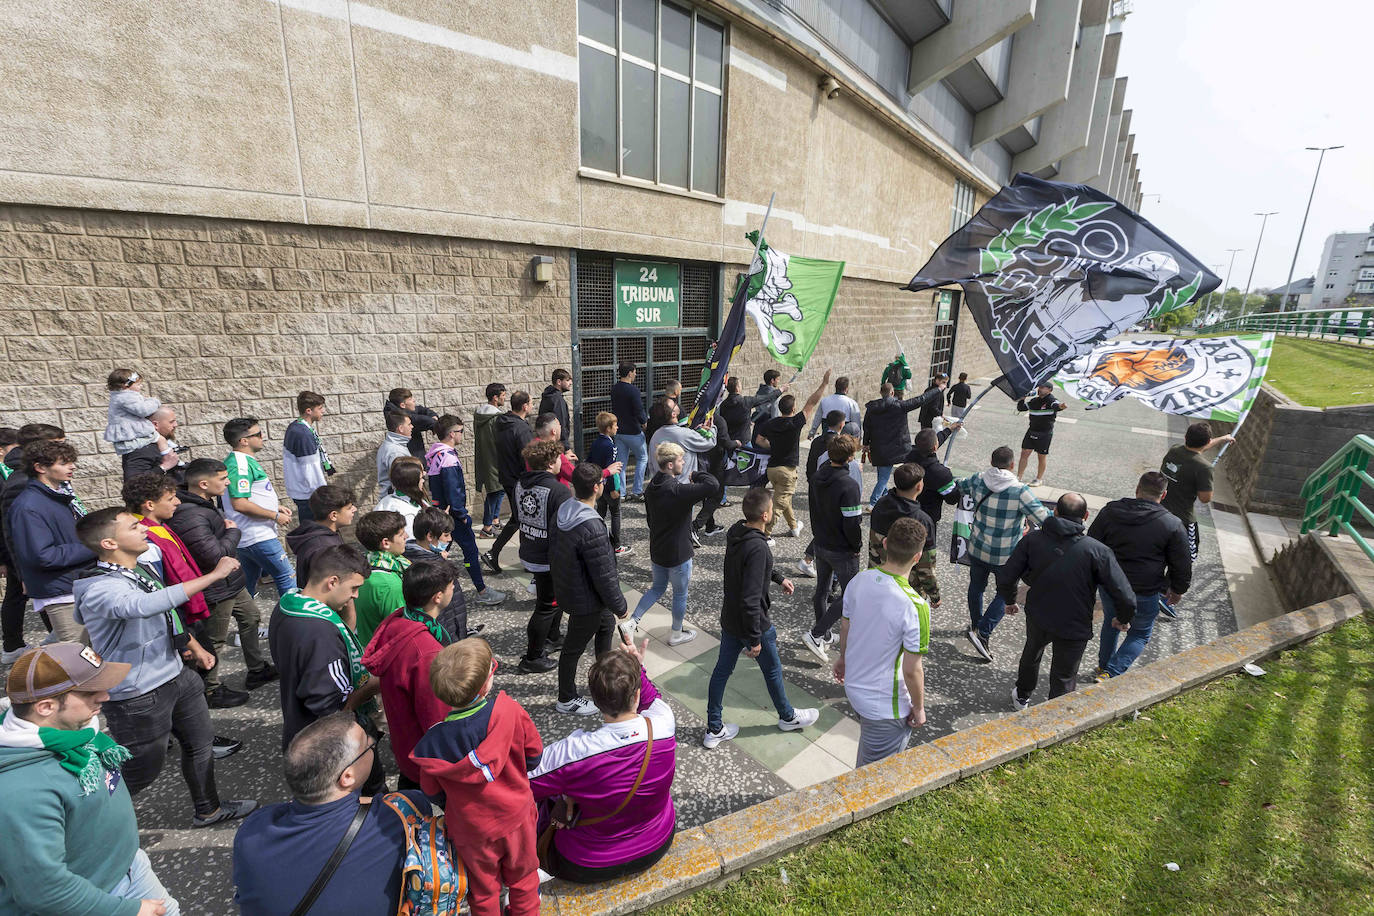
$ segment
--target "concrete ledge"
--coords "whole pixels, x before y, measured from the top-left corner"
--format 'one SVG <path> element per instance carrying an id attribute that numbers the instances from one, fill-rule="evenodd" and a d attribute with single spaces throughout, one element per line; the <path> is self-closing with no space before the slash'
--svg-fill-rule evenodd
<path id="1" fill-rule="evenodd" d="M 708 884 L 721 881 L 848 824 L 965 777 L 1064 740 L 1168 698 L 1185 689 L 1225 675 L 1244 664 L 1305 641 L 1363 613 L 1362 603 L 1352 594 L 1289 613 L 1021 712 L 1004 716 L 918 746 L 887 759 L 808 788 L 797 790 L 680 833 L 668 854 L 653 870 L 619 881 L 585 887 L 556 882 L 544 888 L 544 905 L 559 916 L 627 913 L 677 897 Z"/>

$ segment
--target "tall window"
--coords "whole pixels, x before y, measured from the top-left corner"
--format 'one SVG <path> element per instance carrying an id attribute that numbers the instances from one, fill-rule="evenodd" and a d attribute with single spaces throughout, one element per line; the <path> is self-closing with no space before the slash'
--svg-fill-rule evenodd
<path id="1" fill-rule="evenodd" d="M 974 212 L 974 190 L 971 185 L 961 180 L 955 180 L 950 231 L 952 232 L 958 229 L 972 217 Z"/>
<path id="2" fill-rule="evenodd" d="M 579 0 L 580 137 L 582 166 L 601 172 L 719 196 L 721 192 L 723 89 L 725 50 L 725 26 L 698 14 L 694 9 L 664 0 Z"/>

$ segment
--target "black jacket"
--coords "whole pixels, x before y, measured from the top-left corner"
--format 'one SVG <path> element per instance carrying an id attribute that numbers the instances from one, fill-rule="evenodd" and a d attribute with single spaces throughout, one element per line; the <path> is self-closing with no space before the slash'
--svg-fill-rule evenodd
<path id="1" fill-rule="evenodd" d="M 813 484 L 815 503 L 811 506 L 814 541 L 818 549 L 858 554 L 863 546 L 862 521 L 862 503 L 859 485 L 850 474 L 847 467 L 836 467 L 828 461 L 818 467 Z"/>
<path id="2" fill-rule="evenodd" d="M 225 517 L 216 504 L 184 489 L 177 492 L 180 503 L 167 525 L 181 540 L 202 573 L 212 572 L 223 557 L 235 557 L 241 536 L 240 529 L 224 527 Z M 207 587 L 203 593 L 207 602 L 212 605 L 236 595 L 247 583 L 242 569 L 235 571 L 228 577 Z"/>
<path id="3" fill-rule="evenodd" d="M 1159 503 L 1137 498 L 1125 498 L 1110 502 L 1097 514 L 1087 533 L 1111 549 L 1136 594 L 1153 594 L 1168 589 L 1180 595 L 1186 592 L 1191 582 L 1192 566 L 1188 538 L 1183 523 Z"/>
<path id="4" fill-rule="evenodd" d="M 924 473 L 922 490 L 917 499 L 921 507 L 934 523 L 938 524 L 941 518 L 944 504 L 957 505 L 960 497 L 951 470 L 941 462 L 935 453 L 920 455 L 913 449 L 906 459 L 907 463 L 915 463 L 923 469 Z M 948 437 L 944 434 L 953 430 L 941 431 L 940 441 Z"/>
<path id="5" fill-rule="evenodd" d="M 140 474 L 164 472 L 161 466 L 162 456 L 159 445 L 156 441 L 122 456 L 122 474 L 125 481 Z M 185 465 L 179 462 L 177 465 L 165 471 L 178 488 L 184 486 Z"/>
<path id="6" fill-rule="evenodd" d="M 308 584 L 310 567 L 313 558 L 325 549 L 344 544 L 342 538 L 338 533 L 315 521 L 310 521 L 302 524 L 286 535 L 285 539 L 288 546 L 296 558 L 296 575 L 298 587 L 304 588 Z"/>
<path id="7" fill-rule="evenodd" d="M 949 392 L 949 399 L 952 406 L 959 408 L 967 407 L 972 395 L 971 388 L 966 383 L 958 382 L 950 387 Z"/>
<path id="8" fill-rule="evenodd" d="M 828 446 L 836 435 L 834 431 L 826 429 L 813 439 L 810 445 L 808 455 L 806 477 L 809 494 L 814 484 L 816 473 L 820 466 L 828 462 Z"/>
<path id="9" fill-rule="evenodd" d="M 1010 603 L 1016 602 L 1018 581 L 1024 579 L 1030 586 L 1024 610 L 1035 623 L 1056 637 L 1072 640 L 1087 640 L 1093 636 L 1093 614 L 1099 586 L 1105 590 L 1115 604 L 1117 620 L 1128 623 L 1135 614 L 1135 596 L 1123 571 L 1106 545 L 1086 535 L 1082 523 L 1052 515 L 1041 529 L 1021 538 L 1008 562 L 996 571 L 999 596 Z"/>
<path id="10" fill-rule="evenodd" d="M 932 389 L 921 395 L 903 400 L 892 397 L 875 399 L 866 404 L 863 422 L 863 444 L 868 447 L 871 462 L 876 466 L 891 466 L 902 462 L 912 446 L 906 415 L 935 399 L 932 393 L 943 394 L 937 389 Z"/>
<path id="11" fill-rule="evenodd" d="M 493 420 L 498 475 L 503 488 L 513 488 L 525 472 L 525 464 L 521 453 L 523 449 L 533 438 L 532 428 L 526 420 L 512 412 L 508 412 Z"/>
<path id="12" fill-rule="evenodd" d="M 723 564 L 723 600 L 720 625 L 724 631 L 742 640 L 750 647 L 759 644 L 762 634 L 772 626 L 769 610 L 771 605 L 770 583 L 782 584 L 785 577 L 774 569 L 773 556 L 764 533 L 740 520 L 731 527 L 726 536 L 726 549 Z"/>
<path id="13" fill-rule="evenodd" d="M 273 663 L 280 673 L 279 694 L 282 717 L 282 751 L 286 749 L 295 735 L 312 722 L 342 709 L 353 689 L 349 676 L 349 660 L 343 638 L 333 624 L 325 620 L 290 616 L 283 613 L 278 605 L 270 616 L 268 646 Z"/>
<path id="14" fill-rule="evenodd" d="M 936 395 L 922 406 L 919 415 L 919 423 L 922 428 L 933 428 L 933 418 L 943 415 L 945 399 L 944 390 L 932 385 L 923 394 L 930 395 L 933 391 Z"/>
<path id="15" fill-rule="evenodd" d="M 746 445 L 750 443 L 751 412 L 759 405 L 772 403 L 782 394 L 780 389 L 768 388 L 767 393 L 749 396 L 736 393 L 728 395 L 717 409 L 717 415 L 724 419 L 729 430 L 730 438 Z"/>
<path id="16" fill-rule="evenodd" d="M 453 573 L 454 590 L 452 599 L 447 607 L 441 610 L 437 618 L 455 642 L 467 637 L 467 610 L 462 587 L 463 567 L 461 563 L 438 554 L 414 541 L 408 541 L 404 553 L 405 558 L 412 562 L 441 561 L 448 563 Z"/>
<path id="17" fill-rule="evenodd" d="M 894 489 L 889 489 L 874 506 L 870 515 L 870 529 L 872 533 L 881 536 L 886 536 L 894 522 L 900 518 L 912 518 L 921 524 L 926 530 L 925 550 L 935 548 L 935 525 L 928 515 L 921 507 L 919 500 L 910 500 L 903 497 Z"/>
<path id="18" fill-rule="evenodd" d="M 14 448 L 4 457 L 4 464 L 12 470 L 10 476 L 0 483 L 0 524 L 3 528 L 3 537 L 0 537 L 0 552 L 7 567 L 14 569 L 10 562 L 10 535 L 8 521 L 8 512 L 11 505 L 27 485 L 29 478 L 24 465 L 22 448 Z"/>
<path id="19" fill-rule="evenodd" d="M 412 421 L 412 433 L 408 444 L 408 448 L 412 456 L 423 459 L 425 455 L 426 448 L 422 432 L 434 430 L 439 416 L 434 410 L 418 404 L 413 410 L 406 410 L 385 399 L 384 404 L 384 416 L 395 413 L 408 415 Z"/>
<path id="20" fill-rule="evenodd" d="M 692 558 L 691 527 L 693 511 L 702 500 L 719 492 L 719 482 L 713 475 L 702 471 L 692 472 L 691 483 L 680 483 L 676 477 L 659 470 L 644 488 L 644 500 L 650 540 L 650 561 L 665 568 L 677 566 Z"/>
<path id="21" fill-rule="evenodd" d="M 549 384 L 543 392 L 539 404 L 538 414 L 551 413 L 559 418 L 561 430 L 560 441 L 565 451 L 569 448 L 569 438 L 571 434 L 571 424 L 567 402 L 563 392 L 554 386 Z"/>
<path id="22" fill-rule="evenodd" d="M 642 391 L 634 383 L 618 380 L 612 387 L 610 395 L 611 411 L 616 415 L 618 422 L 618 431 L 620 435 L 638 435 L 642 433 L 642 426 L 647 420 Z"/>
<path id="23" fill-rule="evenodd" d="M 624 617 L 628 610 L 619 582 L 614 550 L 610 542 L 606 525 L 593 508 L 570 498 L 561 505 L 556 518 L 557 533 L 549 550 L 549 563 L 555 594 L 560 610 L 575 616 L 598 614 L 605 608 L 618 617 Z"/>
<path id="24" fill-rule="evenodd" d="M 556 521 L 559 508 L 572 497 L 571 491 L 552 474 L 542 470 L 524 472 L 516 486 L 514 511 L 518 512 L 519 530 L 519 557 L 526 570 L 533 572 L 546 572 L 550 566 L 549 553 L 552 540 L 556 539 Z"/>

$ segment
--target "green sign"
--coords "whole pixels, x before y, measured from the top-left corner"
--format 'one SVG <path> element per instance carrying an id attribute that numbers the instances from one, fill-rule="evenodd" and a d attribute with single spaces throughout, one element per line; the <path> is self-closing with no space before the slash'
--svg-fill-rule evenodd
<path id="1" fill-rule="evenodd" d="M 681 290 L 680 265 L 674 263 L 616 260 L 615 275 L 616 329 L 622 329 L 679 327 Z"/>
<path id="2" fill-rule="evenodd" d="M 946 321 L 950 320 L 953 300 L 953 295 L 952 291 L 944 290 L 937 291 L 937 321 Z"/>

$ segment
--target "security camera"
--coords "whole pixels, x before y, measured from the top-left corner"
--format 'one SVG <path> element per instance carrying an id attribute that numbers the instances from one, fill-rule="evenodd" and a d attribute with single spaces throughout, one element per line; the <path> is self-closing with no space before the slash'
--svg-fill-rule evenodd
<path id="1" fill-rule="evenodd" d="M 834 77 L 830 76 L 825 76 L 818 86 L 827 99 L 834 99 L 838 97 L 840 93 L 840 85 Z"/>

